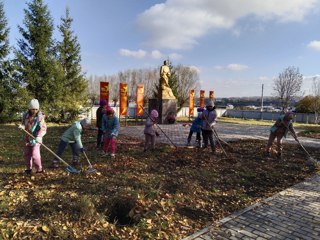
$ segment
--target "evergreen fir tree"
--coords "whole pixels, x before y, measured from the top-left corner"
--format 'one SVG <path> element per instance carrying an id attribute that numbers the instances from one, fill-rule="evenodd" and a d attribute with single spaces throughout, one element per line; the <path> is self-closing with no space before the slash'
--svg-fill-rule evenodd
<path id="1" fill-rule="evenodd" d="M 3 2 L 0 2 L 0 120 L 1 122 L 5 121 L 7 117 L 11 115 L 9 110 L 12 110 L 13 103 L 14 89 L 14 84 L 12 80 L 12 70 L 10 62 L 8 58 L 9 52 L 10 54 L 10 49 L 8 37 L 9 33 L 9 29 L 7 26 L 7 19 L 5 15 L 4 9 Z"/>
<path id="2" fill-rule="evenodd" d="M 25 86 L 28 92 L 30 98 L 37 98 L 40 102 L 42 109 L 50 110 L 50 114 L 54 114 L 59 110 L 56 104 L 56 100 L 60 98 L 62 83 L 62 70 L 59 65 L 55 51 L 54 41 L 52 37 L 53 31 L 54 30 L 53 21 L 47 6 L 42 0 L 33 0 L 27 4 L 28 8 L 24 10 L 25 14 L 23 23 L 25 28 L 18 26 L 22 38 L 18 40 L 18 49 L 15 50 L 16 59 L 17 77 L 21 84 Z"/>
<path id="3" fill-rule="evenodd" d="M 62 41 L 58 43 L 59 61 L 62 66 L 64 74 L 63 79 L 64 84 L 63 85 L 64 98 L 63 105 L 63 110 L 62 115 L 64 112 L 68 112 L 71 114 L 71 118 L 75 118 L 79 112 L 80 108 L 86 105 L 88 96 L 87 88 L 88 84 L 82 71 L 81 64 L 80 45 L 77 38 L 74 33 L 71 29 L 71 25 L 73 20 L 70 16 L 68 7 L 67 7 L 65 17 L 61 17 L 61 25 L 57 26 L 62 36 Z"/>

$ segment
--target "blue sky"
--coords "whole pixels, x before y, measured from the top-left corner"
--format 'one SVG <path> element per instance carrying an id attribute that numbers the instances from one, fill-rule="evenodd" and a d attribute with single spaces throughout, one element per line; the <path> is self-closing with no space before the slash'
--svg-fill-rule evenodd
<path id="1" fill-rule="evenodd" d="M 122 70 L 152 67 L 159 67 L 168 56 L 173 65 L 181 64 L 194 67 L 198 70 L 202 88 L 207 91 L 214 90 L 216 97 L 228 97 L 261 96 L 261 85 L 264 84 L 264 95 L 269 96 L 273 94 L 273 79 L 288 66 L 296 66 L 304 76 L 302 91 L 305 95 L 311 93 L 311 85 L 313 76 L 320 77 L 320 0 L 314 0 L 169 0 L 165 1 L 153 0 L 43 0 L 48 6 L 56 27 L 60 23 L 60 19 L 64 14 L 67 5 L 70 9 L 70 14 L 74 21 L 72 27 L 81 45 L 82 66 L 87 75 L 113 75 Z M 17 29 L 18 25 L 23 26 L 24 10 L 27 6 L 26 1 L 18 0 L 3 0 L 6 15 L 10 29 L 10 44 L 15 47 L 21 36 Z M 60 38 L 56 28 L 55 39 Z"/>

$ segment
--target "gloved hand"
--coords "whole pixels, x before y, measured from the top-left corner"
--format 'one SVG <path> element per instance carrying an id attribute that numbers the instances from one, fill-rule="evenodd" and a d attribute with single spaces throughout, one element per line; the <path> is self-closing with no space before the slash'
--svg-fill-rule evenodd
<path id="1" fill-rule="evenodd" d="M 21 124 L 19 124 L 18 128 L 24 130 L 25 130 L 25 126 Z"/>
<path id="2" fill-rule="evenodd" d="M 36 137 L 36 142 L 41 144 L 42 142 L 42 137 Z"/>
<path id="3" fill-rule="evenodd" d="M 215 121 L 209 125 L 211 126 L 209 127 L 212 127 L 217 124 L 216 123 Z"/>
<path id="4" fill-rule="evenodd" d="M 111 138 L 115 138 L 116 137 L 114 133 L 112 133 L 111 136 Z"/>
<path id="5" fill-rule="evenodd" d="M 35 146 L 36 144 L 36 140 L 33 139 L 29 141 L 29 145 L 31 146 Z"/>
<path id="6" fill-rule="evenodd" d="M 83 153 L 85 152 L 85 149 L 84 148 L 80 148 L 80 152 Z"/>

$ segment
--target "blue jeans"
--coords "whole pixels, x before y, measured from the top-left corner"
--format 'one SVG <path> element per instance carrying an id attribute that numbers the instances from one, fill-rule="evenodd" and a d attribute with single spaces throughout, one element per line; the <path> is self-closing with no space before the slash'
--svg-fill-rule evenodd
<path id="1" fill-rule="evenodd" d="M 79 151 L 80 149 L 77 143 L 70 143 L 70 144 L 72 151 L 73 157 L 72 161 L 74 162 L 78 162 L 79 156 Z M 61 140 L 58 146 L 58 149 L 56 153 L 59 157 L 61 157 L 64 151 L 68 145 L 69 143 L 62 140 Z M 58 161 L 60 160 L 55 157 L 53 162 L 56 163 L 60 162 Z"/>

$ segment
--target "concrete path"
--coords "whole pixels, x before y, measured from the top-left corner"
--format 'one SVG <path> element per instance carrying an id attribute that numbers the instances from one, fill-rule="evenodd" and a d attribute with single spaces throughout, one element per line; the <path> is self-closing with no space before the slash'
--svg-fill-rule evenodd
<path id="1" fill-rule="evenodd" d="M 241 124 L 223 123 L 219 123 L 214 126 L 220 138 L 225 141 L 233 141 L 241 139 L 254 139 L 267 140 L 269 135 L 270 126 L 258 126 Z M 189 126 L 184 127 L 182 124 L 173 124 L 171 125 L 159 125 L 164 132 L 171 140 L 175 145 L 180 146 L 186 146 L 187 138 L 190 128 Z M 141 125 L 137 126 L 120 127 L 120 133 L 130 136 L 139 138 L 144 139 L 143 131 L 144 127 L 145 126 Z M 320 147 L 320 140 L 318 139 L 304 138 L 300 137 L 299 139 L 302 144 L 306 146 Z M 166 143 L 170 144 L 170 142 L 161 131 L 159 128 L 160 136 L 157 140 L 159 142 Z M 296 143 L 294 139 L 290 136 L 284 142 L 291 143 Z M 193 140 L 195 140 L 195 133 L 193 136 Z"/>
<path id="2" fill-rule="evenodd" d="M 320 239 L 320 175 L 318 175 L 302 183 L 296 185 L 260 202 L 233 214 L 190 236 L 182 240 L 200 240 L 223 239 L 307 239 Z M 241 139 L 254 139 L 267 140 L 270 127 L 238 124 L 222 123 L 218 123 L 215 128 L 220 138 L 226 141 L 233 141 Z M 189 127 L 185 127 L 181 124 L 176 124 L 172 125 L 160 125 L 161 128 L 176 146 L 185 146 L 187 137 L 189 132 Z M 144 126 L 132 126 L 130 127 L 122 127 L 120 133 L 134 137 L 144 139 L 143 130 Z M 320 147 L 320 140 L 307 138 L 299 138 L 301 143 L 305 146 Z M 158 139 L 159 142 L 170 143 L 163 133 Z M 297 144 L 291 136 L 284 141 Z"/>

